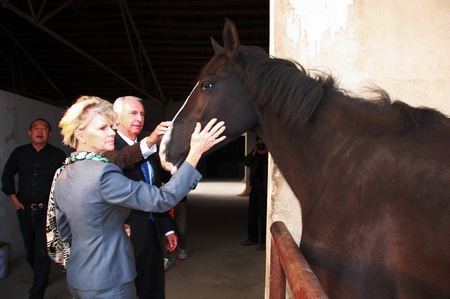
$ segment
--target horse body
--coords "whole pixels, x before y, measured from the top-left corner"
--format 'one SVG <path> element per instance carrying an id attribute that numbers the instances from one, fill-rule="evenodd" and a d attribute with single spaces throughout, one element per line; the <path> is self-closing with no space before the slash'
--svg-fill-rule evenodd
<path id="1" fill-rule="evenodd" d="M 213 116 L 225 121 L 227 128 L 225 134 L 232 139 L 247 131 L 253 131 L 264 140 L 274 160 L 301 203 L 303 220 L 302 251 L 331 298 L 450 298 L 450 132 L 450 122 L 445 116 L 430 110 L 413 108 L 401 103 L 389 104 L 385 95 L 384 101 L 374 102 L 349 97 L 340 91 L 327 79 L 315 80 L 290 67 L 288 62 L 275 61 L 259 50 L 241 45 L 234 24 L 227 22 L 224 31 L 225 50 L 212 41 L 216 54 L 200 75 L 198 84 L 174 121 L 170 141 L 168 134 L 163 141 L 162 150 L 167 149 L 167 159 L 174 163 L 181 162 L 188 150 L 190 133 L 196 121 L 205 123 Z M 257 73 L 256 68 L 267 63 L 266 69 Z M 278 98 L 286 102 L 274 103 L 272 98 Z M 275 74 L 269 81 L 267 76 Z"/>
<path id="2" fill-rule="evenodd" d="M 302 129 L 289 130 L 279 122 L 263 121 L 263 138 L 275 161 L 301 203 L 303 219 L 302 251 L 331 298 L 385 298 L 400 294 L 413 298 L 445 298 L 449 293 L 450 265 L 449 254 L 446 248 L 450 248 L 450 211 L 448 202 L 450 181 L 448 156 L 449 134 L 417 134 L 400 138 L 392 135 L 390 130 L 372 128 L 368 126 L 355 127 L 352 131 L 349 125 L 364 119 L 364 113 L 352 116 L 331 104 L 334 108 L 328 109 L 336 118 L 319 111 L 313 123 Z"/>

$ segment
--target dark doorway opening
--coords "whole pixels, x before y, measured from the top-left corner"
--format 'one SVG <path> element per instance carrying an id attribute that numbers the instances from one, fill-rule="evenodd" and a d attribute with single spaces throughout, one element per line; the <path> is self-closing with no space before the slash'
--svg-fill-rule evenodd
<path id="1" fill-rule="evenodd" d="M 203 158 L 200 162 L 198 168 L 205 178 L 210 178 L 237 179 L 239 180 L 244 178 L 244 165 L 243 160 L 245 156 L 245 136 L 241 136 L 226 145 Z"/>

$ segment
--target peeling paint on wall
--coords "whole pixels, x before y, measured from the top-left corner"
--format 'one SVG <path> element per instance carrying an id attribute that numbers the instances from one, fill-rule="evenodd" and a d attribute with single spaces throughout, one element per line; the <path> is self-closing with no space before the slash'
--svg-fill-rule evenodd
<path id="1" fill-rule="evenodd" d="M 348 14 L 349 6 L 353 4 L 354 0 L 309 0 L 305 1 L 295 0 L 288 0 L 294 16 L 290 18 L 286 18 L 286 31 L 288 36 L 292 41 L 305 40 L 308 46 L 310 57 L 316 56 L 320 50 L 320 46 L 325 34 L 331 38 L 332 44 L 336 34 L 340 31 L 346 29 L 347 18 Z"/>
<path id="2" fill-rule="evenodd" d="M 287 183 L 284 177 L 276 164 L 275 165 L 271 157 L 269 165 L 272 169 L 271 186 L 270 202 L 269 209 L 269 219 L 268 224 L 277 221 L 283 221 L 287 227 L 297 244 L 298 246 L 300 243 L 300 238 L 302 230 L 302 218 L 300 201 L 296 199 L 295 195 Z"/>
<path id="3" fill-rule="evenodd" d="M 393 99 L 399 99 L 413 106 L 425 106 L 437 109 L 450 116 L 450 103 L 447 99 L 450 92 L 450 61 L 449 57 L 450 41 L 449 37 L 450 27 L 449 15 L 450 7 L 450 0 L 419 0 L 412 2 L 404 0 L 380 0 L 376 1 L 364 0 L 271 0 L 275 13 L 272 13 L 271 54 L 277 57 L 293 59 L 301 63 L 306 69 L 317 70 L 332 74 L 340 83 L 339 87 L 364 96 L 367 89 L 378 86 L 388 91 Z"/>

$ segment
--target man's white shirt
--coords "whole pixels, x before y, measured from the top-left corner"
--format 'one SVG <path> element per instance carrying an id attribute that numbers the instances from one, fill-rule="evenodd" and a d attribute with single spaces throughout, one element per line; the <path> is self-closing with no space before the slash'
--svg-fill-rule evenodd
<path id="1" fill-rule="evenodd" d="M 145 138 L 140 141 L 140 145 L 141 153 L 144 159 L 146 159 L 151 155 L 157 152 L 157 146 L 155 143 L 150 149 L 147 145 L 146 138 Z M 136 138 L 136 140 L 132 140 L 126 136 L 124 135 L 119 131 L 117 131 L 117 133 L 129 146 L 133 145 L 138 142 Z M 149 163 L 150 162 L 146 162 L 148 167 L 150 180 L 152 180 L 154 173 L 153 169 Z M 172 230 L 165 233 L 165 236 L 167 236 L 174 233 L 174 231 Z"/>

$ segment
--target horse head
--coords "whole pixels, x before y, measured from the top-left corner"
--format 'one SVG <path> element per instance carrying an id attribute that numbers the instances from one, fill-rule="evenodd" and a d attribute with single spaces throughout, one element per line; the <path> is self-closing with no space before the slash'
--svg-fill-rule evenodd
<path id="1" fill-rule="evenodd" d="M 235 25 L 230 20 L 226 20 L 223 32 L 224 47 L 220 46 L 212 37 L 211 40 L 215 55 L 203 68 L 193 89 L 183 105 L 174 118 L 172 126 L 161 142 L 160 151 L 161 163 L 166 170 L 170 170 L 172 165 L 178 166 L 183 162 L 189 151 L 191 134 L 194 129 L 196 122 L 200 122 L 203 128 L 212 117 L 225 122 L 226 129 L 223 134 L 227 136 L 226 140 L 210 150 L 214 150 L 257 126 L 258 117 L 250 96 L 245 87 L 244 69 L 247 59 L 243 59 L 244 55 L 254 55 L 252 51 L 246 51 L 247 47 L 241 46 L 238 34 Z M 256 53 L 267 56 L 265 50 L 259 49 Z"/>

